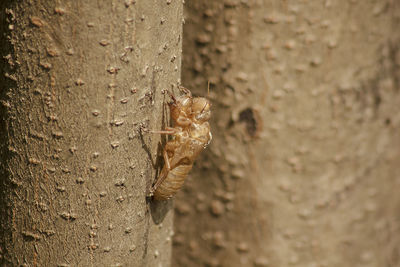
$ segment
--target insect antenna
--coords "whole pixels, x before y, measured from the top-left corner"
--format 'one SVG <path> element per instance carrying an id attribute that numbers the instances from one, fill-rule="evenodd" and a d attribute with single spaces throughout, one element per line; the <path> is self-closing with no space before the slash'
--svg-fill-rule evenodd
<path id="1" fill-rule="evenodd" d="M 210 81 L 208 81 L 208 90 L 207 97 L 209 100 L 210 88 Z M 204 107 L 202 108 L 201 113 L 203 112 L 206 107 L 208 103 L 205 103 Z"/>

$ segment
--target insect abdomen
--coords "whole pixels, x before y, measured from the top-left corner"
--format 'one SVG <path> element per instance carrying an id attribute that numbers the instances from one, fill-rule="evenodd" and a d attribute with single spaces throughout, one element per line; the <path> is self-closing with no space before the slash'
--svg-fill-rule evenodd
<path id="1" fill-rule="evenodd" d="M 188 174 L 192 168 L 192 164 L 188 165 L 179 165 L 177 166 L 173 169 L 168 172 L 167 176 L 163 182 L 159 185 L 154 193 L 154 199 L 159 200 L 163 200 L 168 199 L 175 195 L 178 190 L 182 187 L 185 180 Z M 163 172 L 165 171 L 163 168 Z"/>

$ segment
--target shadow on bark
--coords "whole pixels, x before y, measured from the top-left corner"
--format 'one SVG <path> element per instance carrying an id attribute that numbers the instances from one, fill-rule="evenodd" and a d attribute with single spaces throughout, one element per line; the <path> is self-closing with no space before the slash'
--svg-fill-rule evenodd
<path id="1" fill-rule="evenodd" d="M 162 201 L 158 201 L 152 200 L 148 197 L 147 201 L 150 207 L 150 212 L 153 222 L 157 225 L 163 222 L 164 219 L 168 212 L 168 211 L 172 210 L 173 206 L 173 204 L 172 200 Z"/>

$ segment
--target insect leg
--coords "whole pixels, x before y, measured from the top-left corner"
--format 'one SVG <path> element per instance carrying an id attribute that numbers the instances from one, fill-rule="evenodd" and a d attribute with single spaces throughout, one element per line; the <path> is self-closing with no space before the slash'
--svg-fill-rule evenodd
<path id="1" fill-rule="evenodd" d="M 162 184 L 167 177 L 171 167 L 168 156 L 167 150 L 165 149 L 164 148 L 163 155 L 165 163 L 164 167 L 160 175 L 152 187 L 150 191 L 150 195 L 153 195 L 159 185 Z"/>
<path id="2" fill-rule="evenodd" d="M 179 86 L 179 89 L 190 97 L 192 97 L 192 94 L 190 90 L 182 86 Z"/>
<path id="3" fill-rule="evenodd" d="M 150 131 L 150 133 L 157 134 L 164 134 L 171 135 L 175 134 L 178 130 L 174 128 L 170 127 L 166 127 L 165 130 L 157 131 Z"/>
<path id="4" fill-rule="evenodd" d="M 167 149 L 164 149 L 163 154 L 163 156 L 166 168 L 167 168 L 167 171 L 170 171 L 171 168 L 169 160 L 167 151 L 165 150 Z"/>
<path id="5" fill-rule="evenodd" d="M 188 126 L 192 124 L 192 121 L 189 119 L 182 116 L 182 117 L 180 116 L 176 121 L 177 124 L 183 126 Z"/>
<path id="6" fill-rule="evenodd" d="M 163 92 L 168 94 L 171 98 L 174 103 L 178 102 L 176 100 L 176 99 L 172 93 L 168 90 L 163 90 Z"/>

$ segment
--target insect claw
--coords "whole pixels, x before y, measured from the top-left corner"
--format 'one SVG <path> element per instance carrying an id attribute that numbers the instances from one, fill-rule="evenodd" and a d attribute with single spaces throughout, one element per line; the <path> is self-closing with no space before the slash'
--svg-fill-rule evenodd
<path id="1" fill-rule="evenodd" d="M 151 197 L 154 196 L 154 192 L 153 187 L 147 195 L 147 197 Z"/>
<path id="2" fill-rule="evenodd" d="M 178 87 L 180 91 L 189 96 L 190 97 L 192 97 L 192 94 L 189 89 L 188 89 L 184 87 L 179 85 Z"/>
<path id="3" fill-rule="evenodd" d="M 150 130 L 144 127 L 141 127 L 139 128 L 141 132 L 148 133 L 150 132 Z"/>
<path id="4" fill-rule="evenodd" d="M 175 97 L 174 96 L 169 90 L 163 89 L 162 92 L 164 94 L 168 94 L 171 98 L 174 104 L 175 103 L 177 102 Z"/>

